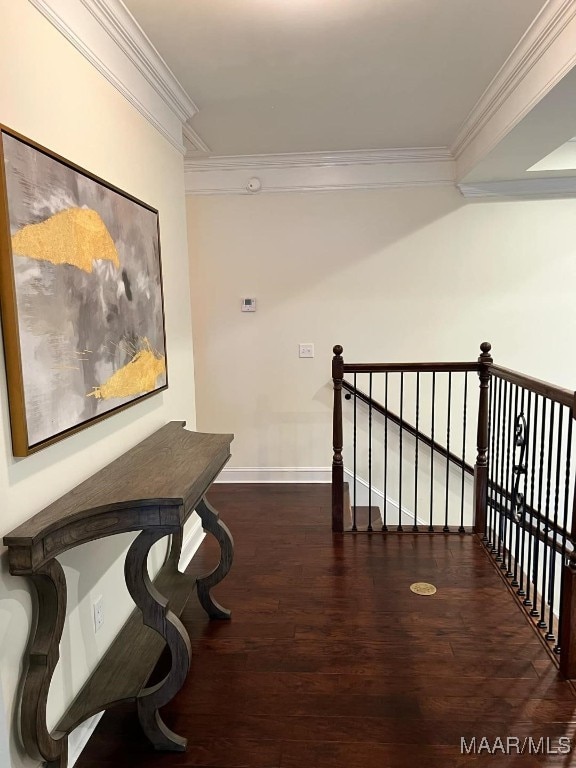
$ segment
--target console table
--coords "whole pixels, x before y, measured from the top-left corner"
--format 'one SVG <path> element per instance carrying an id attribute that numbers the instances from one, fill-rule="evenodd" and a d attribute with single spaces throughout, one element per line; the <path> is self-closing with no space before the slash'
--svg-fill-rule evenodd
<path id="1" fill-rule="evenodd" d="M 10 573 L 29 577 L 37 593 L 36 617 L 23 688 L 21 708 L 21 732 L 28 755 L 55 768 L 67 768 L 68 734 L 86 718 L 123 701 L 135 701 L 141 726 L 155 749 L 184 751 L 187 741 L 166 728 L 158 710 L 171 700 L 184 683 L 190 664 L 190 639 L 179 617 L 195 587 L 200 603 L 211 618 L 228 619 L 231 614 L 211 597 L 210 590 L 226 576 L 233 560 L 233 537 L 203 496 L 230 457 L 230 444 L 234 435 L 201 434 L 184 430 L 185 421 L 169 423 L 3 538 L 9 550 Z M 125 571 L 126 585 L 137 607 L 53 732 L 49 732 L 46 723 L 46 704 L 51 680 L 57 662 L 66 609 L 66 580 L 56 556 L 82 543 L 128 531 L 140 531 L 126 554 Z M 219 563 L 211 573 L 198 579 L 178 571 L 184 524 L 194 510 L 200 515 L 203 528 L 218 539 L 221 554 Z M 171 546 L 164 565 L 152 584 L 147 569 L 147 556 L 154 542 L 171 534 Z M 147 687 L 148 678 L 166 645 L 171 650 L 171 669 L 159 684 Z"/>

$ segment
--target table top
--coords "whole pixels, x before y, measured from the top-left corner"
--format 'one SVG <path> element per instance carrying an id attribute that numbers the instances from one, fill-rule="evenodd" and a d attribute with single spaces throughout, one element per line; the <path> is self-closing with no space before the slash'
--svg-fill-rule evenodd
<path id="1" fill-rule="evenodd" d="M 4 537 L 4 544 L 9 547 L 31 546 L 49 534 L 73 523 L 106 512 L 141 506 L 182 507 L 189 508 L 195 505 L 229 459 L 233 434 L 214 434 L 193 432 L 185 429 L 185 422 L 172 421 L 116 459 Z"/>

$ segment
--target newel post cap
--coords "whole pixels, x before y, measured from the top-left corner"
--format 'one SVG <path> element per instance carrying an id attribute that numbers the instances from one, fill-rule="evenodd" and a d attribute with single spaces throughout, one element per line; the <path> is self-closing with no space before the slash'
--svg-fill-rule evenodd
<path id="1" fill-rule="evenodd" d="M 492 344 L 486 341 L 481 343 L 480 347 L 481 353 L 477 361 L 480 363 L 488 364 L 493 362 L 493 359 L 490 353 L 492 348 Z"/>

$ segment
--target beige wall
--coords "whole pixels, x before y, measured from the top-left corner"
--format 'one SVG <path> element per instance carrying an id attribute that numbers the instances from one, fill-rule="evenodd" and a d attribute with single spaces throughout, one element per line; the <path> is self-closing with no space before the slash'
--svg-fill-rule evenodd
<path id="1" fill-rule="evenodd" d="M 198 423 L 200 429 L 234 431 L 233 464 L 238 467 L 325 467 L 331 463 L 331 394 L 329 386 L 331 350 L 334 343 L 342 343 L 348 361 L 374 361 L 476 359 L 480 341 L 491 340 L 496 361 L 571 388 L 576 388 L 574 287 L 576 283 L 575 201 L 466 202 L 454 188 L 433 188 L 232 196 L 189 197 L 187 201 L 192 278 Z M 240 313 L 241 296 L 256 296 L 259 305 L 256 314 Z M 298 342 L 315 342 L 315 360 L 298 359 Z"/>
<path id="2" fill-rule="evenodd" d="M 18 460 L 12 459 L 6 389 L 3 371 L 0 389 L 0 535 L 4 534 L 171 419 L 185 419 L 192 428 L 195 421 L 192 350 L 182 157 L 26 0 L 1 0 L 0 49 L 0 121 L 77 163 L 159 209 L 166 309 L 169 390 L 32 456 Z M 122 556 L 131 536 L 89 544 L 61 557 L 69 581 L 69 610 L 63 638 L 62 655 L 50 696 L 48 719 L 53 724 L 127 616 L 132 604 L 123 584 Z M 0 723 L 0 742 L 8 730 L 12 768 L 33 765 L 23 754 L 18 742 L 15 714 L 16 695 L 30 624 L 30 591 L 25 579 L 9 576 L 5 549 L 0 548 L 0 697 L 8 714 Z M 96 636 L 92 624 L 92 599 L 100 594 L 104 597 L 105 625 Z"/>

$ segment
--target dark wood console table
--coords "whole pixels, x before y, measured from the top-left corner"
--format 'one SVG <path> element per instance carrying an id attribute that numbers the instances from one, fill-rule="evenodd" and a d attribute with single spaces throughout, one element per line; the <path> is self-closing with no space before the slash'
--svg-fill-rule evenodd
<path id="1" fill-rule="evenodd" d="M 184 430 L 184 422 L 171 422 L 3 538 L 9 550 L 10 573 L 30 577 L 37 595 L 36 618 L 22 693 L 21 726 L 23 741 L 29 755 L 56 768 L 67 768 L 68 734 L 85 719 L 118 703 L 135 700 L 142 729 L 156 749 L 183 751 L 187 741 L 167 729 L 158 710 L 173 698 L 184 682 L 190 666 L 190 640 L 179 618 L 195 587 L 201 604 L 211 618 L 226 619 L 231 615 L 211 597 L 210 590 L 228 574 L 233 558 L 232 536 L 203 496 L 230 457 L 231 435 L 202 434 Z M 64 572 L 56 557 L 63 552 L 85 542 L 128 531 L 140 531 L 126 554 L 125 571 L 126 585 L 137 607 L 52 734 L 46 726 L 46 704 L 51 680 L 57 662 L 66 609 L 66 585 Z M 205 530 L 216 536 L 222 554 L 218 565 L 210 574 L 198 579 L 178 571 L 184 523 L 195 509 Z M 154 542 L 171 534 L 169 555 L 153 584 L 147 570 L 147 556 Z M 146 688 L 148 678 L 166 644 L 170 649 L 172 661 L 168 674 L 160 683 Z"/>

